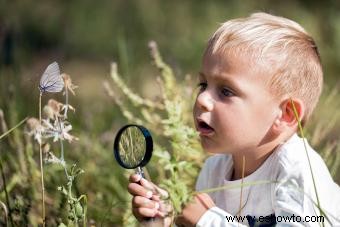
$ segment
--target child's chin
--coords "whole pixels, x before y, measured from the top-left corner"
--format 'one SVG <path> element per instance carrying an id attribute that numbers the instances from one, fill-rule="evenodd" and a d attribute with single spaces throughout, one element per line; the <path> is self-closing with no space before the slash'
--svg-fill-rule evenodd
<path id="1" fill-rule="evenodd" d="M 204 150 L 207 152 L 211 154 L 224 154 L 227 153 L 221 150 L 217 150 L 211 149 L 213 150 Z"/>
<path id="2" fill-rule="evenodd" d="M 225 151 L 219 147 L 213 144 L 209 143 L 205 142 L 207 141 L 202 141 L 201 139 L 201 144 L 204 151 L 209 153 L 216 154 L 220 154 L 225 153 Z"/>

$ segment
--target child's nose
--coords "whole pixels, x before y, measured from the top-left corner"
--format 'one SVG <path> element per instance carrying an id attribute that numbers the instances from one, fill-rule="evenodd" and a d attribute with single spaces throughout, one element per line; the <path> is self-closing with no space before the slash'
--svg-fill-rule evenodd
<path id="1" fill-rule="evenodd" d="M 208 90 L 204 91 L 198 95 L 197 99 L 196 103 L 197 102 L 198 107 L 205 111 L 212 111 L 213 109 L 214 104 L 214 100 Z"/>

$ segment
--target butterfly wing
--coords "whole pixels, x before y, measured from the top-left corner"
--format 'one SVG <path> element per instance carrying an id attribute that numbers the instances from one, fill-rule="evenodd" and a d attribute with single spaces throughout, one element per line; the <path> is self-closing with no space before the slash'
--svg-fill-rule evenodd
<path id="1" fill-rule="evenodd" d="M 59 92 L 63 89 L 64 85 L 63 79 L 62 78 L 60 74 L 60 71 L 59 66 L 57 62 L 54 62 L 48 66 L 45 71 L 41 78 L 39 88 L 41 92 Z"/>

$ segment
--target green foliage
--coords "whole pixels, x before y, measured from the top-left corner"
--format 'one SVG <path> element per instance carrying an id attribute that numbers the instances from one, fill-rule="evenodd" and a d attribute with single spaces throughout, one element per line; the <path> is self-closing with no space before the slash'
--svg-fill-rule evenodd
<path id="1" fill-rule="evenodd" d="M 340 116 L 340 112 L 337 110 L 340 108 L 339 89 L 339 84 L 336 84 L 334 87 L 325 86 L 324 90 L 317 107 L 308 124 L 306 128 L 306 136 L 310 142 L 313 147 L 318 151 L 325 161 L 334 179 L 338 182 L 340 182 L 340 147 L 339 142 Z"/>
<path id="2" fill-rule="evenodd" d="M 204 156 L 198 142 L 197 134 L 189 120 L 191 115 L 191 110 L 187 107 L 192 106 L 192 98 L 185 99 L 182 97 L 192 97 L 192 90 L 188 89 L 188 85 L 178 82 L 175 77 L 172 70 L 168 65 L 164 63 L 158 50 L 155 42 L 150 42 L 149 46 L 152 59 L 155 65 L 160 70 L 160 75 L 157 79 L 162 95 L 161 99 L 156 101 L 146 99 L 135 93 L 123 82 L 117 71 L 117 65 L 113 63 L 111 69 L 111 75 L 117 91 L 124 95 L 124 100 L 119 99 L 108 83 L 105 84 L 107 92 L 114 100 L 121 110 L 124 116 L 132 123 L 142 124 L 153 132 L 155 137 L 155 147 L 153 155 L 154 158 L 148 167 L 158 174 L 158 179 L 151 179 L 154 181 L 159 181 L 161 187 L 166 188 L 169 193 L 171 202 L 175 209 L 175 213 L 180 212 L 182 205 L 188 202 L 194 190 L 194 184 Z M 131 212 L 129 208 L 125 217 L 131 216 Z"/>

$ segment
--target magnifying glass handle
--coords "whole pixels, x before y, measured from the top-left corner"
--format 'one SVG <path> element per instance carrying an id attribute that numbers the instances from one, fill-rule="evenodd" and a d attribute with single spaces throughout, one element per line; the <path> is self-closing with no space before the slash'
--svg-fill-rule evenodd
<path id="1" fill-rule="evenodd" d="M 142 168 L 141 167 L 137 167 L 136 172 L 136 174 L 140 175 L 142 178 L 145 178 L 145 176 Z M 145 219 L 144 217 L 144 221 L 152 221 L 155 219 L 151 217 L 146 217 Z"/>
<path id="2" fill-rule="evenodd" d="M 136 174 L 140 175 L 142 178 L 145 178 L 145 175 L 142 168 L 138 166 L 136 170 Z"/>

